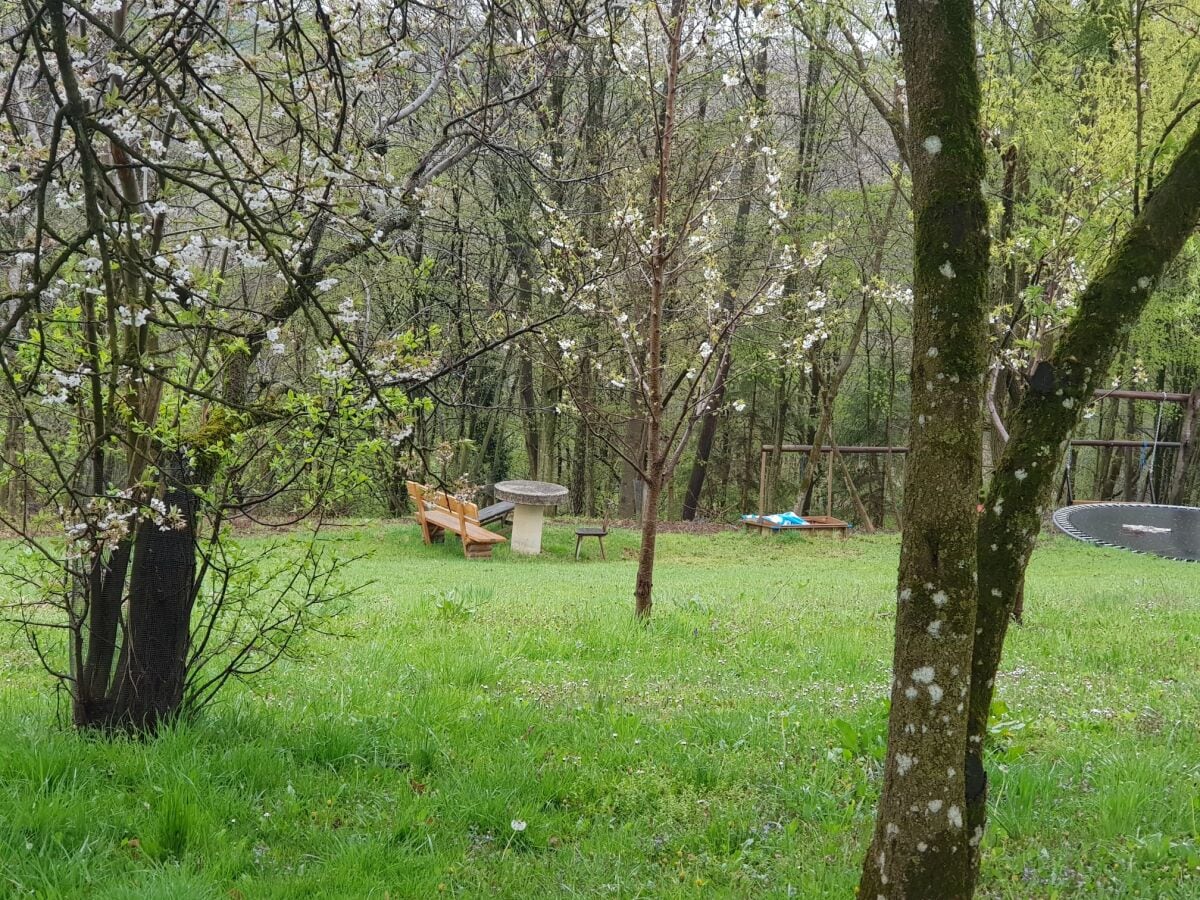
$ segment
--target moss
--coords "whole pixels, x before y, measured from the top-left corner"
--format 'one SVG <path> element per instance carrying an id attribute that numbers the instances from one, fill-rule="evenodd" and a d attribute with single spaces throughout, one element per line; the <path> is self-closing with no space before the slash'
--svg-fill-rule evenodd
<path id="1" fill-rule="evenodd" d="M 200 451 L 209 451 L 222 445 L 243 427 L 245 417 L 233 413 L 223 408 L 218 407 L 212 410 L 204 422 L 187 437 L 187 444 Z"/>
<path id="2" fill-rule="evenodd" d="M 184 437 L 184 443 L 194 452 L 195 478 L 197 483 L 203 484 L 208 482 L 220 464 L 224 449 L 229 440 L 238 433 L 249 427 L 252 422 L 251 416 L 234 412 L 224 407 L 215 407 L 198 427 Z"/>

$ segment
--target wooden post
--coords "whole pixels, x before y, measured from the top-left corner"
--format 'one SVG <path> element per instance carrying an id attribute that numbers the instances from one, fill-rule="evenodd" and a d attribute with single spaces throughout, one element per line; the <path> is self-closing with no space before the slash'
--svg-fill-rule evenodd
<path id="1" fill-rule="evenodd" d="M 760 471 L 759 494 L 759 516 L 765 515 L 766 491 L 766 479 L 768 456 L 768 451 L 764 448 L 760 450 Z"/>
<path id="2" fill-rule="evenodd" d="M 870 516 L 853 481 L 844 457 L 838 451 L 835 445 L 830 454 L 836 457 L 842 471 L 843 479 L 856 510 L 862 521 L 863 527 L 868 534 L 872 534 L 876 531 Z"/>
<path id="3" fill-rule="evenodd" d="M 1187 466 L 1192 456 L 1191 449 L 1194 433 L 1197 408 L 1200 403 L 1200 389 L 1193 391 L 1184 407 L 1184 413 L 1179 436 L 1179 445 L 1167 495 L 1167 503 L 1178 504 L 1182 502 L 1186 482 L 1185 478 Z"/>
<path id="4" fill-rule="evenodd" d="M 827 494 L 826 515 L 832 517 L 833 470 L 834 463 L 832 449 L 826 454 L 827 464 Z"/>
<path id="5" fill-rule="evenodd" d="M 891 457 L 890 454 L 885 456 L 882 462 L 880 492 L 881 492 L 879 509 L 881 518 L 880 527 L 886 527 L 886 509 L 890 494 L 888 490 L 890 478 Z"/>
<path id="6" fill-rule="evenodd" d="M 1132 447 L 1127 447 L 1124 456 L 1124 463 L 1125 475 L 1122 494 L 1122 501 L 1131 502 L 1136 499 L 1135 492 L 1140 474 L 1140 466 L 1136 471 L 1134 465 L 1135 455 Z M 1138 420 L 1137 413 L 1134 403 L 1136 398 L 1130 396 L 1127 401 L 1126 433 L 1131 434 L 1137 433 Z"/>
<path id="7" fill-rule="evenodd" d="M 886 481 L 890 489 L 889 494 L 896 519 L 896 524 L 897 530 L 903 530 L 903 515 L 901 505 L 901 500 L 897 486 L 893 482 L 894 474 L 894 467 L 892 463 L 892 457 L 889 453 L 886 459 Z"/>

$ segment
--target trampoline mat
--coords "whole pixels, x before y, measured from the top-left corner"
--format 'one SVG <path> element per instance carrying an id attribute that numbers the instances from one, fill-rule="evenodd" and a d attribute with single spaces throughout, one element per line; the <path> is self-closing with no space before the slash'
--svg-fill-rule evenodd
<path id="1" fill-rule="evenodd" d="M 1134 503 L 1096 503 L 1064 507 L 1054 512 L 1053 521 L 1057 528 L 1072 537 L 1082 541 L 1185 561 L 1200 561 L 1200 508 Z M 1140 531 L 1144 529 L 1170 529 L 1166 531 Z"/>

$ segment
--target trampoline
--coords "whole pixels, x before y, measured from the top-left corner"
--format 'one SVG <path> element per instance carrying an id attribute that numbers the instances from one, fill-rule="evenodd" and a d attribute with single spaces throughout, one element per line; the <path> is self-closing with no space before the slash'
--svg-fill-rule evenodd
<path id="1" fill-rule="evenodd" d="M 1102 546 L 1120 548 L 1182 561 L 1200 562 L 1200 508 L 1123 502 L 1072 505 L 1059 509 L 1053 515 L 1054 524 L 1060 530 L 1075 539 Z"/>

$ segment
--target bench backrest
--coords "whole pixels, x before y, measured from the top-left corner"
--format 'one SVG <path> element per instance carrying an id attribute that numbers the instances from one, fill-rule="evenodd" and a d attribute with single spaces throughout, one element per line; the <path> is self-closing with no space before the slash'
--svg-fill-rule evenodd
<path id="1" fill-rule="evenodd" d="M 406 482 L 408 493 L 416 508 L 418 517 L 422 518 L 429 503 L 458 518 L 460 527 L 465 530 L 467 524 L 479 525 L 477 504 L 467 501 L 462 501 L 445 491 L 429 491 L 424 485 L 411 481 Z"/>
<path id="2" fill-rule="evenodd" d="M 425 489 L 423 485 L 412 481 L 406 481 L 407 492 L 415 507 L 418 517 L 421 518 L 425 508 Z"/>
<path id="3" fill-rule="evenodd" d="M 449 511 L 458 518 L 460 527 L 464 532 L 467 524 L 479 525 L 478 518 L 478 507 L 475 503 L 460 500 L 452 495 L 446 493 L 442 495 L 445 499 Z"/>

